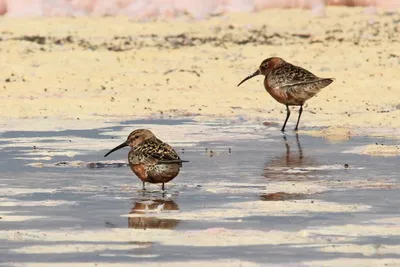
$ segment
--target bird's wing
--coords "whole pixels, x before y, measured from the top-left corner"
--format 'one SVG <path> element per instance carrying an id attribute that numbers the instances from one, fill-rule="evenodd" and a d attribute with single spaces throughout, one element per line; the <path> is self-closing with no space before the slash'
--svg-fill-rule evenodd
<path id="1" fill-rule="evenodd" d="M 287 64 L 280 69 L 275 70 L 275 72 L 268 81 L 269 85 L 273 88 L 284 90 L 287 95 L 295 98 L 301 101 L 305 101 L 313 96 L 319 92 L 323 88 L 333 82 L 333 79 L 329 78 L 320 78 L 316 76 L 310 72 L 300 67 L 289 64 Z"/>
<path id="2" fill-rule="evenodd" d="M 268 83 L 272 88 L 276 88 L 287 89 L 296 85 L 309 84 L 315 82 L 320 79 L 316 76 L 310 72 L 300 67 L 287 63 L 282 67 L 272 71 L 268 76 Z"/>
<path id="3" fill-rule="evenodd" d="M 280 88 L 285 90 L 290 93 L 296 93 L 299 91 L 303 90 L 308 91 L 308 90 L 313 91 L 318 91 L 324 87 L 332 82 L 332 79 L 328 78 L 318 78 L 313 80 L 307 81 L 296 82 L 285 84 L 287 85 L 280 86 Z M 310 90 L 313 89 L 315 90 Z"/>
<path id="4" fill-rule="evenodd" d="M 136 162 L 147 165 L 168 164 L 179 163 L 186 162 L 181 160 L 179 156 L 173 148 L 169 145 L 158 140 L 160 142 L 146 142 L 142 144 L 136 149 L 134 151 L 132 156 L 134 156 Z"/>

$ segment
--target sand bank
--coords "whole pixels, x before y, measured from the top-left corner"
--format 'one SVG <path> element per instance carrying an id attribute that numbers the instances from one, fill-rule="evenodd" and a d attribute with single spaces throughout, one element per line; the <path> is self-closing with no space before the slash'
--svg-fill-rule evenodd
<path id="1" fill-rule="evenodd" d="M 138 118 L 161 117 L 194 117 L 200 120 L 224 119 L 229 120 L 277 121 L 281 124 L 284 119 L 284 106 L 275 102 L 264 90 L 261 77 L 253 79 L 240 87 L 235 86 L 240 80 L 255 70 L 262 60 L 270 56 L 280 56 L 292 63 L 303 66 L 319 76 L 336 78 L 335 82 L 321 92 L 307 103 L 301 125 L 302 129 L 312 126 L 340 128 L 340 132 L 355 134 L 370 134 L 378 132 L 393 136 L 399 135 L 400 116 L 398 76 L 400 63 L 398 48 L 400 24 L 400 13 L 382 13 L 373 16 L 365 14 L 361 8 L 335 8 L 327 8 L 327 18 L 311 18 L 306 10 L 268 10 L 254 14 L 231 14 L 200 22 L 184 21 L 160 21 L 144 23 L 135 22 L 126 17 L 84 18 L 52 18 L 20 19 L 2 18 L 2 30 L 0 34 L 0 48 L 2 55 L 0 63 L 0 124 L 2 129 L 37 129 L 44 125 L 46 129 L 75 128 L 79 125 L 85 125 L 91 128 L 102 125 L 106 122 Z M 295 121 L 296 111 L 287 128 L 292 128 Z"/>

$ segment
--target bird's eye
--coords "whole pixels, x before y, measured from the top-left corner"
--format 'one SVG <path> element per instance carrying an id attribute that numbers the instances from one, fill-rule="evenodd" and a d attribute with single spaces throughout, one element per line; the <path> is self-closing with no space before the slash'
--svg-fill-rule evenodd
<path id="1" fill-rule="evenodd" d="M 135 139 L 138 139 L 139 137 L 140 136 L 135 136 Z"/>

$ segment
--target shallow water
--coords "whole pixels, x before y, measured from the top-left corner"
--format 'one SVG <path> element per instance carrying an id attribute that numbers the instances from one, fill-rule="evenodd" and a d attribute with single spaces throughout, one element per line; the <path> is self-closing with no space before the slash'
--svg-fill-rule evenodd
<path id="1" fill-rule="evenodd" d="M 342 245 L 400 246 L 400 234 L 375 221 L 390 220 L 389 225 L 399 226 L 399 180 L 397 167 L 400 157 L 374 157 L 343 152 L 358 146 L 383 142 L 387 144 L 396 141 L 355 137 L 341 143 L 332 143 L 324 139 L 290 132 L 283 136 L 276 127 L 267 127 L 244 122 L 236 124 L 211 123 L 199 124 L 190 120 L 155 120 L 151 121 L 131 121 L 101 129 L 52 132 L 4 132 L 0 137 L 2 147 L 0 155 L 1 184 L 0 257 L 5 266 L 31 263 L 88 262 L 111 263 L 202 261 L 232 259 L 261 264 L 274 263 L 286 264 L 339 258 L 382 257 L 377 254 L 373 254 L 328 251 L 321 249 L 333 243 Z M 131 130 L 141 127 L 152 129 L 159 138 L 172 144 L 182 158 L 191 162 L 185 164 L 179 176 L 166 185 L 166 193 L 161 192 L 159 185 L 147 185 L 147 191 L 141 191 L 141 183 L 126 166 L 114 167 L 110 165 L 99 168 L 88 168 L 87 164 L 92 162 L 125 163 L 128 149 L 117 151 L 105 159 L 103 155 L 124 140 Z M 376 233 L 357 233 L 365 225 L 376 225 L 387 230 Z M 111 236 L 129 228 L 134 237 L 116 241 Z M 257 240 L 258 233 L 271 234 L 271 239 Z M 354 235 L 346 233 L 345 225 L 361 226 L 353 228 Z M 201 236 L 200 241 L 186 239 L 193 233 Z M 206 239 L 221 235 L 221 240 L 215 243 Z M 387 252 L 390 258 L 400 258 L 400 253 Z M 71 237 L 64 239 L 60 237 L 59 232 Z M 81 230 L 89 235 L 79 237 Z M 300 241 L 291 239 L 292 232 Z M 130 244 L 134 247 L 115 247 Z M 161 233 L 149 229 L 163 229 Z"/>

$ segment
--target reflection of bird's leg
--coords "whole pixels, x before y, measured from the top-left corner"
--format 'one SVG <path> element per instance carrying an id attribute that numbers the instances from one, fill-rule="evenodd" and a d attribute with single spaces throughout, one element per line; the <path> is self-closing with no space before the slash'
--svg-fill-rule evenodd
<path id="1" fill-rule="evenodd" d="M 287 141 L 286 135 L 284 133 L 283 137 L 284 143 L 285 141 L 286 151 L 286 162 L 287 166 L 289 164 L 290 154 L 290 147 Z"/>
<path id="2" fill-rule="evenodd" d="M 300 159 L 304 158 L 303 157 L 303 153 L 301 144 L 299 138 L 299 136 L 296 132 L 296 140 L 298 148 Z"/>
<path id="3" fill-rule="evenodd" d="M 295 131 L 299 130 L 298 129 L 298 127 L 300 120 L 303 110 L 303 105 L 301 105 L 299 110 L 299 114 L 296 126 L 294 130 Z"/>
<path id="4" fill-rule="evenodd" d="M 290 116 L 290 112 L 291 113 L 288 105 L 286 105 L 287 115 L 285 121 L 281 130 L 283 132 L 285 131 L 285 127 L 288 120 Z"/>

